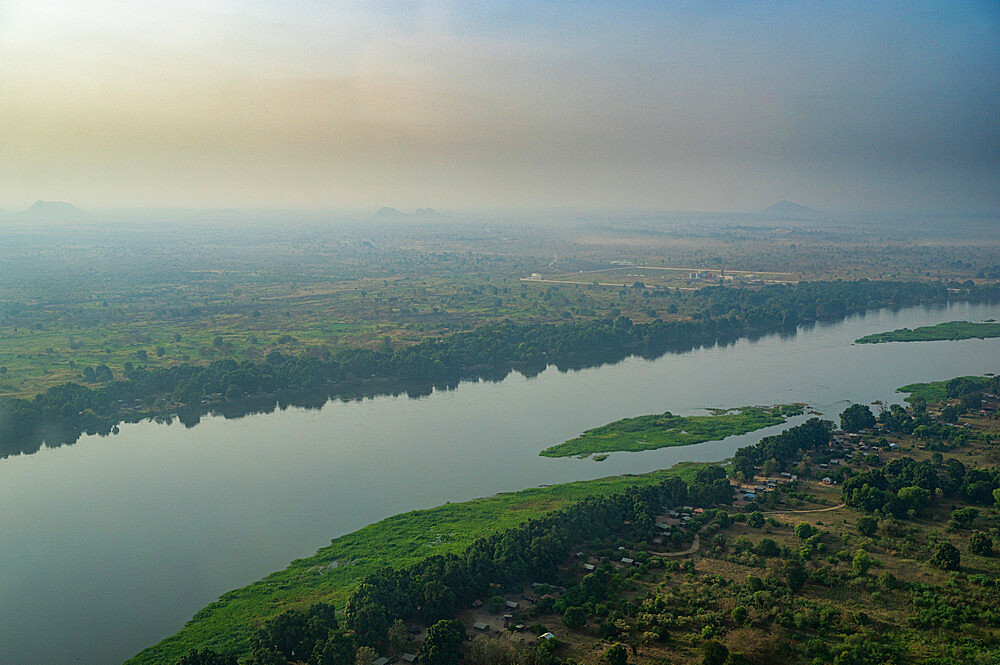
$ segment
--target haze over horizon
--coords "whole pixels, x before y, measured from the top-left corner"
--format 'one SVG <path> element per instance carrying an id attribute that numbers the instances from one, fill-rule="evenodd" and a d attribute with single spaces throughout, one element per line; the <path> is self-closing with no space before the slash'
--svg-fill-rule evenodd
<path id="1" fill-rule="evenodd" d="M 0 6 L 0 208 L 25 209 L 38 199 L 89 207 L 380 208 L 486 208 L 543 207 L 693 210 L 760 210 L 782 199 L 830 210 L 1000 212 L 1000 5 L 994 2 L 763 3 L 553 3 L 348 2 L 333 3 L 237 1 L 10 0 Z"/>

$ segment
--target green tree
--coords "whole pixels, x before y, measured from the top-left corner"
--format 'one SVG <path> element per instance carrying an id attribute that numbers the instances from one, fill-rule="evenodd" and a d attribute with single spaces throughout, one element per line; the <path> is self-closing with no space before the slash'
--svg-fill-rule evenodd
<path id="1" fill-rule="evenodd" d="M 188 653 L 183 656 L 177 661 L 177 665 L 237 665 L 237 661 L 235 656 L 231 654 L 221 654 L 209 649 L 200 649 L 202 650 L 191 649 Z"/>
<path id="2" fill-rule="evenodd" d="M 505 607 L 505 598 L 501 595 L 494 595 L 487 600 L 487 608 L 490 613 L 497 614 Z"/>
<path id="3" fill-rule="evenodd" d="M 814 526 L 807 522 L 800 522 L 795 526 L 794 531 L 795 536 L 802 540 L 805 540 L 817 532 Z"/>
<path id="4" fill-rule="evenodd" d="M 863 404 L 852 404 L 840 414 L 841 429 L 850 432 L 859 432 L 868 428 L 874 427 L 876 423 L 875 417 L 868 406 Z"/>
<path id="5" fill-rule="evenodd" d="M 428 629 L 427 636 L 419 652 L 421 660 L 425 665 L 455 665 L 459 662 L 461 645 L 466 638 L 465 629 L 461 622 L 451 619 L 445 619 L 437 622 Z"/>
<path id="6" fill-rule="evenodd" d="M 970 507 L 963 507 L 952 511 L 951 515 L 951 519 L 957 527 L 966 528 L 978 517 L 979 512 L 976 508 Z"/>
<path id="7" fill-rule="evenodd" d="M 408 632 L 407 627 L 402 620 L 396 619 L 390 627 L 387 633 L 389 644 L 397 651 L 401 650 L 406 644 L 408 636 Z"/>
<path id="8" fill-rule="evenodd" d="M 855 552 L 852 562 L 852 567 L 856 576 L 862 576 L 866 575 L 872 564 L 871 558 L 865 550 L 860 549 Z"/>
<path id="9" fill-rule="evenodd" d="M 747 526 L 754 528 L 758 528 L 762 527 L 764 523 L 764 519 L 763 514 L 759 511 L 753 511 L 746 516 L 746 522 Z"/>
<path id="10" fill-rule="evenodd" d="M 858 519 L 856 526 L 859 533 L 860 534 L 867 537 L 871 537 L 875 534 L 877 527 L 877 520 L 870 516 L 863 516 Z"/>
<path id="11" fill-rule="evenodd" d="M 957 570 L 960 565 L 960 553 L 958 549 L 949 543 L 941 543 L 935 549 L 930 559 L 931 564 L 943 570 Z"/>
<path id="12" fill-rule="evenodd" d="M 986 533 L 979 531 L 970 534 L 968 548 L 970 553 L 982 556 L 991 556 L 993 549 L 993 542 L 991 537 Z"/>
<path id="13" fill-rule="evenodd" d="M 577 606 L 572 606 L 567 608 L 563 615 L 562 620 L 563 624 L 569 628 L 574 629 L 582 627 L 586 624 L 586 613 L 583 607 Z"/>
<path id="14" fill-rule="evenodd" d="M 378 654 L 375 649 L 369 646 L 363 646 L 358 648 L 355 655 L 355 665 L 371 665 L 378 656 Z"/>
<path id="15" fill-rule="evenodd" d="M 702 662 L 703 665 L 724 665 L 729 656 L 728 649 L 720 643 L 713 640 L 705 642 L 702 646 L 703 655 Z"/>
<path id="16" fill-rule="evenodd" d="M 625 646 L 619 643 L 616 643 L 609 648 L 602 656 L 603 660 L 610 665 L 627 665 L 628 654 Z"/>

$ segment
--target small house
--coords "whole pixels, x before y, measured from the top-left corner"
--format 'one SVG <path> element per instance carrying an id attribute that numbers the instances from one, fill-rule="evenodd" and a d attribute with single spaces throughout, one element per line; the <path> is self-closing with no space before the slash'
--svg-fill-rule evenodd
<path id="1" fill-rule="evenodd" d="M 540 636 L 540 639 L 550 640 L 555 639 L 555 635 L 554 634 L 550 632 L 546 632 Z"/>
<path id="2" fill-rule="evenodd" d="M 595 564 L 585 563 L 583 565 L 584 569 L 590 571 L 594 571 L 596 568 Z"/>
<path id="3" fill-rule="evenodd" d="M 505 604 L 508 609 L 515 609 L 519 608 L 519 603 L 515 601 L 512 601 L 508 600 Z"/>
<path id="4" fill-rule="evenodd" d="M 485 632 L 489 630 L 489 625 L 484 622 L 480 621 L 476 621 L 473 625 L 474 629 L 481 632 Z"/>
<path id="5" fill-rule="evenodd" d="M 620 560 L 623 564 L 630 565 L 634 564 L 634 559 L 628 557 L 624 557 Z"/>
<path id="6" fill-rule="evenodd" d="M 833 481 L 831 477 L 827 476 L 823 478 L 821 482 L 824 484 L 828 485 L 832 485 Z"/>
<path id="7" fill-rule="evenodd" d="M 401 657 L 401 661 L 408 663 L 412 663 L 416 662 L 417 658 L 417 654 L 407 653 L 403 653 Z"/>

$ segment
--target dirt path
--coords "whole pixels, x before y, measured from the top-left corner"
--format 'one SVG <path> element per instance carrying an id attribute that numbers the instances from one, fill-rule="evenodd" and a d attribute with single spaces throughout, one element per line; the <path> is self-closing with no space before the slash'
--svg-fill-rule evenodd
<path id="1" fill-rule="evenodd" d="M 691 547 L 687 550 L 679 552 L 667 553 L 661 553 L 651 552 L 650 554 L 660 557 L 676 557 L 683 556 L 697 552 L 700 548 L 700 537 L 697 533 L 693 540 Z"/>
<path id="2" fill-rule="evenodd" d="M 782 510 L 762 511 L 763 514 L 792 514 L 815 513 L 826 512 L 836 510 L 845 507 L 846 503 L 841 503 L 835 506 L 820 509 L 800 510 Z"/>

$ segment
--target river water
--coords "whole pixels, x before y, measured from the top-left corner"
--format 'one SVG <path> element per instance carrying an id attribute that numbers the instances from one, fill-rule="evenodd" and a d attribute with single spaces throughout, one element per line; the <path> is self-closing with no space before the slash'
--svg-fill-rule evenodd
<path id="1" fill-rule="evenodd" d="M 1000 319 L 1000 306 L 955 304 L 946 307 L 881 310 L 797 332 L 645 360 L 635 357 L 616 364 L 568 372 L 550 368 L 530 380 L 516 373 L 497 383 L 471 382 L 421 398 L 381 397 L 351 402 L 331 402 L 318 411 L 296 408 L 233 420 L 207 416 L 195 428 L 147 422 L 122 426 L 119 436 L 83 438 L 76 444 L 0 460 L 0 665 L 101 664 L 119 663 L 180 628 L 191 615 L 226 591 L 249 583 L 328 543 L 330 539 L 395 513 L 527 487 L 666 467 L 683 460 L 716 461 L 784 426 L 716 442 L 638 453 L 614 453 L 605 461 L 541 458 L 539 450 L 618 418 L 668 410 L 688 416 L 706 408 L 805 401 L 832 419 L 851 401 L 902 401 L 895 389 L 905 383 L 1000 371 L 1000 339 L 868 345 L 851 343 L 864 334 L 953 320 Z"/>

